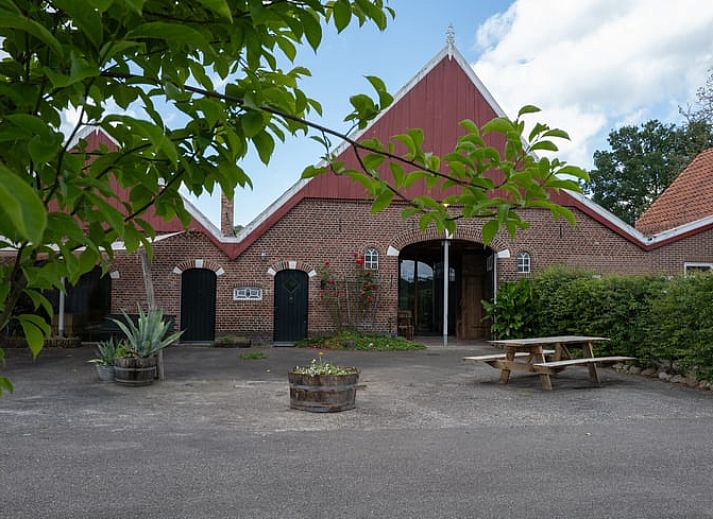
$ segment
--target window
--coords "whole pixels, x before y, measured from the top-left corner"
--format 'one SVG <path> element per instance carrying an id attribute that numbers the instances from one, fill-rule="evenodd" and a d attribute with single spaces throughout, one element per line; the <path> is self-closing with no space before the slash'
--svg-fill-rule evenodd
<path id="1" fill-rule="evenodd" d="M 684 274 L 687 275 L 697 274 L 704 273 L 708 273 L 713 271 L 713 263 L 697 262 L 684 262 Z"/>
<path id="2" fill-rule="evenodd" d="M 242 300 L 262 300 L 263 296 L 263 292 L 261 288 L 251 287 L 239 287 L 234 289 L 233 295 L 233 299 L 237 301 Z"/>
<path id="3" fill-rule="evenodd" d="M 378 270 L 379 254 L 377 250 L 373 248 L 366 249 L 364 256 L 364 268 L 367 270 Z"/>
<path id="4" fill-rule="evenodd" d="M 523 274 L 529 274 L 531 271 L 531 260 L 530 255 L 526 252 L 520 252 L 517 257 L 517 272 Z"/>

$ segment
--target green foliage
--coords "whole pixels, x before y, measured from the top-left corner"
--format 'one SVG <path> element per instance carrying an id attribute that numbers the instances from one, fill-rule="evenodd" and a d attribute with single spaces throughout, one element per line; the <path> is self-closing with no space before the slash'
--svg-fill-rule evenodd
<path id="1" fill-rule="evenodd" d="M 353 367 L 347 367 L 335 365 L 324 361 L 323 358 L 324 353 L 319 351 L 318 359 L 312 359 L 311 363 L 307 366 L 297 366 L 291 370 L 293 373 L 310 376 L 340 376 L 358 374 L 358 370 Z"/>
<path id="2" fill-rule="evenodd" d="M 118 345 L 112 336 L 108 341 L 100 341 L 97 346 L 96 358 L 89 361 L 90 362 L 102 366 L 112 366 L 117 357 L 117 349 L 121 355 L 126 348 L 125 344 L 119 343 Z"/>
<path id="3" fill-rule="evenodd" d="M 518 213 L 519 209 L 531 207 L 544 208 L 574 225 L 574 216 L 571 210 L 552 203 L 550 195 L 562 189 L 581 191 L 579 182 L 589 180 L 587 172 L 554 158 L 537 158 L 533 152 L 540 151 L 557 152 L 556 140 L 570 139 L 566 132 L 538 122 L 526 133 L 524 117 L 540 111 L 537 107 L 527 105 L 521 109 L 516 119 L 496 118 L 479 128 L 472 120 L 461 121 L 462 133 L 451 152 L 439 157 L 424 148 L 425 137 L 421 129 L 411 129 L 383 143 L 376 139 L 349 141 L 358 158 L 360 169 L 348 169 L 332 155 L 328 139 L 317 138 L 325 147 L 327 165 L 320 167 L 309 166 L 303 173 L 304 179 L 328 172 L 348 176 L 365 187 L 372 200 L 372 213 L 381 211 L 396 201 L 407 204 L 402 212 L 403 218 L 418 217 L 421 230 L 433 225 L 440 231 L 454 232 L 457 220 L 461 218 L 484 218 L 483 241 L 488 244 L 502 228 L 512 235 L 528 226 Z M 365 96 L 352 97 L 354 111 L 347 119 L 363 122 L 381 108 Z M 408 189 L 416 184 L 424 184 L 433 195 L 408 197 Z M 484 137 L 494 135 L 496 141 L 505 140 L 504 152 L 487 144 Z M 382 104 L 391 99 L 384 96 L 378 83 L 372 80 Z M 441 191 L 458 186 L 455 194 L 444 196 Z M 502 172 L 502 178 L 493 179 L 492 171 Z"/>
<path id="4" fill-rule="evenodd" d="M 115 319 L 113 320 L 125 335 L 129 354 L 141 358 L 147 358 L 153 356 L 161 350 L 177 341 L 184 331 L 181 331 L 168 335 L 170 326 L 169 322 L 165 321 L 161 310 L 150 310 L 145 312 L 139 307 L 137 323 L 132 322 L 134 321 L 123 311 L 124 321 Z"/>
<path id="5" fill-rule="evenodd" d="M 50 328 L 30 315 L 13 316 L 18 300 L 26 297 L 51 315 L 51 306 L 42 293 L 45 289 L 63 289 L 63 278 L 70 286 L 98 263 L 106 264 L 114 254 L 111 244 L 121 240 L 130 253 L 143 245 L 149 252 L 154 230 L 141 216 L 151 206 L 159 217 L 190 222 L 179 189 L 198 195 L 219 187 L 231 198 L 236 187 L 252 184 L 240 161 L 253 150 L 267 164 L 278 140 L 307 131 L 306 115 L 321 111 L 320 103 L 301 90 L 299 84 L 311 71 L 292 64 L 305 43 L 315 49 L 321 44 L 323 24 L 333 23 L 340 32 L 350 24 L 374 23 L 382 31 L 394 11 L 381 0 L 290 0 L 267 2 L 260 0 L 130 0 L 75 1 L 5 0 L 0 2 L 0 43 L 3 58 L 0 64 L 0 247 L 15 249 L 15 260 L 0 265 L 0 330 L 16 318 L 36 356 Z M 381 101 L 375 106 L 359 97 L 354 122 L 361 125 L 391 100 L 380 80 L 369 77 Z M 81 135 L 93 128 L 102 128 L 116 144 L 116 149 L 89 149 Z M 116 184 L 125 194 L 120 200 Z M 171 111 L 171 122 L 162 116 Z M 69 127 L 63 134 L 62 121 Z M 66 113 L 77 116 L 71 122 Z"/>
<path id="6" fill-rule="evenodd" d="M 348 350 L 371 351 L 399 351 L 418 350 L 425 349 L 425 345 L 411 341 L 401 337 L 397 337 L 378 335 L 369 335 L 347 330 L 344 330 L 332 336 L 304 339 L 296 344 L 297 347 L 308 348 L 316 348 L 330 350 Z"/>
<path id="7" fill-rule="evenodd" d="M 268 357 L 265 353 L 261 352 L 247 352 L 245 353 L 241 353 L 239 356 L 240 359 L 245 361 L 260 360 L 264 360 L 268 358 Z"/>
<path id="8" fill-rule="evenodd" d="M 583 272 L 559 268 L 545 271 L 536 278 L 537 335 L 557 335 L 570 334 L 604 336 L 610 338 L 611 342 L 599 346 L 599 352 L 608 354 L 615 353 L 642 357 L 640 348 L 644 341 L 647 331 L 646 319 L 649 309 L 649 302 L 666 280 L 660 277 L 607 275 L 602 277 Z"/>
<path id="9" fill-rule="evenodd" d="M 499 317 L 512 320 L 525 313 L 533 317 L 529 331 L 524 331 L 518 336 L 591 335 L 609 337 L 611 341 L 598 346 L 598 353 L 635 356 L 644 364 L 655 365 L 674 362 L 682 371 L 695 370 L 699 375 L 713 380 L 713 307 L 710 303 L 713 298 L 713 276 L 703 275 L 669 279 L 653 276 L 627 276 L 615 275 L 595 276 L 590 273 L 561 268 L 553 268 L 538 274 L 531 283 L 532 298 L 524 302 L 522 306 L 515 305 L 509 310 L 514 316 Z M 503 294 L 526 291 L 519 282 L 506 284 L 498 290 L 498 301 Z M 506 303 L 497 302 L 496 309 L 505 313 Z"/>
<path id="10" fill-rule="evenodd" d="M 586 190 L 593 200 L 630 224 L 634 223 L 650 205 L 670 184 L 681 171 L 703 150 L 713 145 L 713 121 L 695 120 L 680 126 L 663 124 L 657 120 L 651 120 L 639 126 L 625 126 L 611 132 L 608 138 L 610 151 L 595 151 L 594 156 L 595 169 L 590 172 L 590 181 L 586 186 Z"/>
<path id="11" fill-rule="evenodd" d="M 713 381 L 713 304 L 713 277 L 709 275 L 697 275 L 673 280 L 660 287 L 657 293 L 649 300 L 648 331 L 641 357 L 651 362 L 661 359 L 670 359 L 678 362 L 682 370 L 692 370 Z"/>
<path id="12" fill-rule="evenodd" d="M 532 282 L 528 279 L 523 279 L 516 282 L 506 283 L 499 288 L 496 300 L 492 302 L 482 301 L 486 319 L 490 322 L 491 332 L 494 338 L 501 339 L 521 338 L 531 335 L 534 329 L 535 312 Z"/>
<path id="13" fill-rule="evenodd" d="M 10 380 L 5 377 L 0 377 L 0 396 L 2 396 L 4 390 L 8 392 L 12 393 L 14 389 L 13 385 Z M 0 349 L 0 365 L 4 365 L 5 359 L 5 354 L 3 349 Z"/>

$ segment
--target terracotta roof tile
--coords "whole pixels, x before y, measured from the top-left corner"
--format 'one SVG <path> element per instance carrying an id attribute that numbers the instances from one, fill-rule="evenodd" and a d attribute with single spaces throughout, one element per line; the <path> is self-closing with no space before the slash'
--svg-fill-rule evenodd
<path id="1" fill-rule="evenodd" d="M 701 153 L 680 173 L 669 187 L 660 195 L 643 215 L 636 221 L 636 228 L 645 234 L 654 234 L 713 215 L 713 148 L 709 148 Z"/>

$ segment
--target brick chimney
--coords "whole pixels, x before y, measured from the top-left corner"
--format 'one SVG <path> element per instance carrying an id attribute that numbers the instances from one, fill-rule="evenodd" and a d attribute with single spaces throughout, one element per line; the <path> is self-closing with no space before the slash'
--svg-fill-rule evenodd
<path id="1" fill-rule="evenodd" d="M 235 236 L 234 227 L 234 201 L 227 198 L 224 193 L 221 193 L 221 234 L 224 236 Z"/>

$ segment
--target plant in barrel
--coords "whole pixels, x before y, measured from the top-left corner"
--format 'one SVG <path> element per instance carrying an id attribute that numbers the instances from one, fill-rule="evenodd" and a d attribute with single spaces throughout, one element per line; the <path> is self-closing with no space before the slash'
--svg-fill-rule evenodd
<path id="1" fill-rule="evenodd" d="M 340 366 L 324 361 L 324 352 L 319 352 L 317 359 L 313 359 L 308 366 L 298 366 L 287 372 L 290 386 L 290 408 L 310 412 L 323 413 L 339 412 L 354 409 L 359 372 L 357 368 Z"/>
<path id="2" fill-rule="evenodd" d="M 146 312 L 139 308 L 136 323 L 123 311 L 124 321 L 114 319 L 114 321 L 126 336 L 126 349 L 123 355 L 115 360 L 115 381 L 130 385 L 147 385 L 152 383 L 156 376 L 157 364 L 156 354 L 179 339 L 183 332 L 181 331 L 169 335 L 171 327 L 169 321 L 165 320 L 162 310 L 152 309 Z"/>

